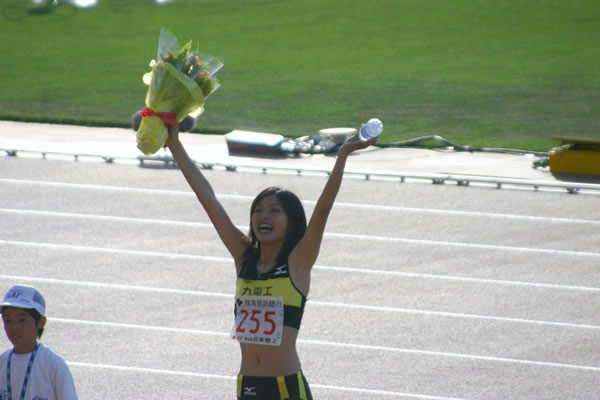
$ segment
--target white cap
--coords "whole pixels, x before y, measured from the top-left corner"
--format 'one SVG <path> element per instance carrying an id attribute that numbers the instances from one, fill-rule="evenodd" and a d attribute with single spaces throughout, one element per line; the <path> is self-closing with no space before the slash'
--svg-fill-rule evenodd
<path id="1" fill-rule="evenodd" d="M 36 309 L 43 317 L 45 314 L 45 300 L 41 293 L 35 287 L 24 285 L 15 285 L 7 292 L 2 303 L 0 305 L 0 314 L 2 311 L 3 307 L 13 307 L 27 309 Z"/>

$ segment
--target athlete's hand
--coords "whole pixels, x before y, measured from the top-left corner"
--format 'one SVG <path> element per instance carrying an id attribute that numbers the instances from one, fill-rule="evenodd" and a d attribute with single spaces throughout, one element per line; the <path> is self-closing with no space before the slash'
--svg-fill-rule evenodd
<path id="1" fill-rule="evenodd" d="M 378 138 L 369 139 L 371 140 L 365 141 L 361 140 L 358 133 L 348 138 L 344 143 L 340 151 L 349 154 L 353 151 L 366 148 L 371 145 L 375 144 Z"/>

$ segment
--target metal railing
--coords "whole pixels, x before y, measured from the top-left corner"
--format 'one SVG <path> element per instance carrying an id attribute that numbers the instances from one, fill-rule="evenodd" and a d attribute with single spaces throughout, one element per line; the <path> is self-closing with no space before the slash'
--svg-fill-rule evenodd
<path id="1" fill-rule="evenodd" d="M 427 173 L 392 171 L 364 170 L 354 170 L 346 169 L 345 175 L 369 180 L 374 179 L 382 179 L 403 183 L 409 181 L 428 181 L 436 185 L 442 185 L 450 183 L 465 187 L 472 185 L 489 186 L 497 189 L 508 188 L 530 188 L 536 191 L 543 190 L 563 190 L 570 194 L 585 193 L 600 194 L 600 184 L 578 182 L 547 180 L 537 180 L 497 177 L 491 177 L 456 174 Z M 82 158 L 96 158 L 101 159 L 106 163 L 112 163 L 119 159 L 136 162 L 141 166 L 148 162 L 157 163 L 162 163 L 166 166 L 176 166 L 176 162 L 171 155 L 161 155 L 130 157 L 112 156 L 92 154 L 81 154 L 10 149 L 0 149 L 8 156 L 16 157 L 19 153 L 38 154 L 44 159 L 49 155 L 72 158 L 77 161 Z M 294 174 L 328 175 L 331 170 L 316 168 L 306 168 L 252 164 L 224 163 L 195 161 L 201 168 L 206 169 L 222 168 L 227 171 L 234 172 L 240 170 L 258 171 L 264 174 L 271 172 L 278 173 Z"/>

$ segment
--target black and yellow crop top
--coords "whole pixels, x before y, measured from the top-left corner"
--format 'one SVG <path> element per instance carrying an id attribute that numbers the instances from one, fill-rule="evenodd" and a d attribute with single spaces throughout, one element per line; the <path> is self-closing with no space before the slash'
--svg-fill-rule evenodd
<path id="1" fill-rule="evenodd" d="M 287 264 L 275 267 L 270 271 L 260 275 L 257 270 L 256 263 L 251 263 L 243 267 L 237 279 L 236 286 L 236 295 L 249 296 L 279 296 L 283 297 L 284 309 L 284 325 L 298 329 L 300 328 L 302 318 L 306 301 L 306 297 L 294 284 L 290 276 Z M 235 312 L 237 316 L 237 305 Z"/>

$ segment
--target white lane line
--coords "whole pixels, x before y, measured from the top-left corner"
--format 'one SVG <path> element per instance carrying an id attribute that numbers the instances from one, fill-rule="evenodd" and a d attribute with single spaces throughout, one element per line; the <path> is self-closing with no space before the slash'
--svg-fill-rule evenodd
<path id="1" fill-rule="evenodd" d="M 237 380 L 237 376 L 232 376 L 213 374 L 185 371 L 180 371 L 150 368 L 91 363 L 68 361 L 67 364 L 71 367 L 102 369 L 130 372 L 167 375 L 211 379 L 233 381 Z M 379 390 L 375 390 L 363 388 L 350 387 L 315 384 L 311 383 L 309 387 L 327 390 L 346 392 L 362 393 L 364 394 L 406 398 L 430 400 L 463 400 L 458 398 L 417 394 Z"/>
<path id="2" fill-rule="evenodd" d="M 342 202 L 336 202 L 336 207 L 366 209 L 384 211 L 417 213 L 440 214 L 463 216 L 484 217 L 519 220 L 556 223 L 600 225 L 600 220 L 595 220 L 555 217 L 535 216 L 512 214 L 454 210 L 408 207 L 377 205 Z M 186 196 L 195 197 L 194 193 L 190 190 L 186 191 L 166 190 L 162 189 L 144 188 L 121 187 L 117 186 L 41 181 L 16 179 L 4 178 L 0 178 L 0 182 L 15 184 L 21 184 L 79 189 L 84 189 L 152 194 L 182 195 Z M 224 194 L 218 194 L 217 197 L 225 199 L 235 199 L 247 201 L 252 201 L 255 196 Z M 302 200 L 307 204 L 315 204 L 316 200 Z"/>
<path id="3" fill-rule="evenodd" d="M 22 215 L 28 215 L 44 217 L 52 217 L 69 218 L 91 220 L 101 221 L 120 222 L 154 225 L 166 225 L 196 228 L 213 228 L 213 223 L 201 222 L 177 221 L 165 219 L 149 218 L 120 217 L 109 215 L 86 214 L 66 212 L 33 210 L 9 208 L 0 208 L 0 213 Z"/>
<path id="4" fill-rule="evenodd" d="M 600 330 L 600 326 L 596 325 L 571 323 L 503 317 L 489 316 L 484 315 L 460 313 L 426 310 L 352 304 L 320 301 L 311 299 L 308 304 L 319 306 L 362 310 L 367 311 L 372 311 L 424 315 L 451 318 L 474 319 L 504 322 L 549 326 L 567 328 Z M 162 294 L 169 294 L 214 297 L 233 299 L 233 294 L 227 293 L 212 292 L 154 287 L 129 285 L 58 279 L 52 278 L 30 277 L 4 275 L 0 275 L 0 279 L 66 285 L 91 287 L 115 290 L 113 289 L 124 290 L 141 291 Z"/>
<path id="5" fill-rule="evenodd" d="M 430 240 L 422 239 L 415 239 L 379 236 L 360 235 L 356 234 L 332 233 L 325 233 L 325 236 L 345 239 L 365 241 L 365 240 L 376 241 L 434 246 L 441 246 L 465 248 L 479 249 L 497 251 L 504 251 L 530 253 L 534 253 L 558 255 L 594 257 L 600 257 L 600 253 L 581 251 L 564 250 L 511 246 L 484 244 Z"/>
<path id="6" fill-rule="evenodd" d="M 0 178 L 0 182 L 12 184 L 19 184 L 43 186 L 76 189 L 83 189 L 98 190 L 116 192 L 124 192 L 148 194 L 160 194 L 180 196 L 182 195 L 186 196 L 195 197 L 194 193 L 191 190 L 181 191 L 151 188 L 143 188 L 123 187 L 107 185 L 86 184 L 76 183 L 41 181 L 17 179 L 5 178 Z"/>
<path id="7" fill-rule="evenodd" d="M 352 203 L 336 202 L 335 207 L 341 207 L 361 209 L 397 212 L 420 213 L 426 214 L 447 215 L 452 215 L 470 217 L 481 217 L 496 218 L 508 220 L 520 220 L 534 222 L 565 223 L 566 224 L 581 224 L 600 225 L 600 220 L 595 220 L 571 218 L 555 217 L 537 216 L 513 214 L 486 212 L 440 209 L 408 207 L 376 205 Z"/>
<path id="8" fill-rule="evenodd" d="M 439 357 L 453 358 L 517 364 L 558 368 L 582 370 L 587 371 L 600 372 L 600 367 L 561 363 L 539 361 L 489 356 L 485 356 L 447 352 L 443 352 L 382 346 L 347 343 L 319 340 L 308 339 L 297 339 L 298 343 L 317 346 L 334 347 L 339 347 L 348 349 L 372 351 L 391 353 L 412 354 Z M 51 318 L 52 321 L 68 324 L 88 325 L 124 329 L 137 329 L 171 333 L 194 334 L 199 335 L 225 337 L 231 335 L 227 332 L 198 330 L 133 324 L 125 324 L 110 322 L 71 319 L 65 318 Z"/>
<path id="9" fill-rule="evenodd" d="M 600 367 L 571 364 L 548 362 L 520 359 L 464 354 L 448 352 L 440 352 L 415 349 L 397 348 L 370 345 L 352 344 L 327 341 L 303 339 L 298 339 L 298 342 L 303 343 L 331 347 L 337 347 L 357 349 L 371 351 L 376 351 L 400 353 L 424 355 L 484 361 L 488 361 L 504 363 L 511 363 L 536 366 L 551 367 L 600 372 Z"/>
<path id="10" fill-rule="evenodd" d="M 312 384 L 311 382 L 310 387 L 312 388 L 316 388 L 328 390 L 339 391 L 351 392 L 372 395 L 378 395 L 390 397 L 399 397 L 415 399 L 434 400 L 460 400 L 462 399 L 451 397 L 444 397 L 428 395 L 415 394 L 399 392 L 392 392 L 380 390 L 363 389 L 319 384 Z"/>
<path id="11" fill-rule="evenodd" d="M 23 247 L 31 247 L 57 250 L 65 250 L 110 254 L 157 257 L 172 259 L 179 259 L 202 260 L 217 262 L 226 262 L 231 263 L 231 257 L 221 257 L 207 256 L 179 253 L 171 253 L 150 251 L 106 248 L 86 246 L 59 244 L 48 243 L 28 242 L 4 240 L 0 239 L 0 245 L 7 245 Z"/>
<path id="12" fill-rule="evenodd" d="M 444 241 L 420 239 L 414 239 L 383 236 L 366 235 L 325 232 L 324 237 L 338 238 L 350 240 L 373 241 L 399 243 L 433 246 L 441 246 L 503 251 L 549 254 L 556 255 L 596 257 L 600 257 L 600 253 L 581 251 L 548 249 L 513 246 Z M 0 212 L 14 214 L 25 214 L 66 218 L 78 218 L 126 222 L 156 224 L 183 225 L 203 228 L 212 227 L 212 224 L 202 223 L 195 223 L 154 219 L 148 219 L 125 217 L 99 216 L 100 215 L 67 213 L 59 212 L 23 210 L 0 208 Z M 247 227 L 239 226 L 240 229 L 247 229 Z"/>
<path id="13" fill-rule="evenodd" d="M 208 374 L 196 372 L 180 371 L 160 369 L 137 367 L 102 364 L 82 362 L 67 361 L 67 364 L 72 367 L 91 368 L 105 369 L 122 371 L 148 373 L 194 377 L 229 380 L 236 380 L 237 377 L 213 374 Z"/>
<path id="14" fill-rule="evenodd" d="M 227 298 L 233 299 L 233 294 L 227 293 L 210 292 L 190 290 L 153 287 L 118 284 L 105 283 L 85 281 L 70 280 L 50 278 L 32 277 L 0 275 L 0 279 L 14 280 L 65 285 L 69 285 L 91 287 L 109 289 L 129 290 L 149 292 L 161 294 L 188 295 Z"/>
<path id="15" fill-rule="evenodd" d="M 407 272 L 383 270 L 358 268 L 314 265 L 314 269 L 328 271 L 404 277 L 423 279 L 421 278 L 479 283 L 488 284 L 496 284 L 543 288 L 547 289 L 568 290 L 591 292 L 600 292 L 600 288 L 583 286 L 550 284 L 543 283 L 477 278 L 443 275 L 415 273 Z M 122 249 L 72 245 L 4 240 L 0 239 L 0 245 L 23 247 L 43 248 L 53 250 L 61 250 L 91 252 L 111 254 L 119 254 L 135 256 L 144 256 L 180 259 L 200 260 L 232 264 L 232 259 L 228 257 L 205 256 L 181 253 L 172 253 Z"/>
<path id="16" fill-rule="evenodd" d="M 595 287 L 568 285 L 552 284 L 531 282 L 481 278 L 466 277 L 449 275 L 443 275 L 407 272 L 383 270 L 348 267 L 326 266 L 319 266 L 317 265 L 313 268 L 318 269 L 348 273 L 358 273 L 375 275 L 399 276 L 408 278 L 444 280 L 470 282 L 477 283 L 506 285 L 531 287 L 548 289 L 569 290 L 596 292 L 600 292 L 600 287 Z"/>
<path id="17" fill-rule="evenodd" d="M 27 215 L 47 217 L 53 217 L 68 218 L 92 220 L 118 222 L 159 225 L 164 225 L 199 228 L 213 228 L 212 223 L 193 222 L 161 219 L 143 218 L 128 217 L 112 216 L 89 214 L 65 212 L 46 211 L 25 209 L 14 209 L 0 208 L 0 213 L 20 215 Z"/>
<path id="18" fill-rule="evenodd" d="M 48 319 L 54 322 L 58 322 L 67 324 L 71 324 L 92 326 L 125 329 L 134 329 L 167 333 L 186 334 L 223 337 L 230 338 L 231 334 L 227 332 L 214 331 L 191 329 L 156 326 L 135 324 L 100 321 L 86 320 L 63 318 L 53 318 Z"/>
<path id="19" fill-rule="evenodd" d="M 529 324 L 580 329 L 589 329 L 600 330 L 600 325 L 581 324 L 538 320 L 491 316 L 472 314 L 438 311 L 390 307 L 374 306 L 355 304 L 350 304 L 318 301 L 310 299 L 307 304 L 328 307 L 333 307 L 371 311 L 399 313 L 427 315 L 441 317 L 484 320 L 515 323 Z"/>

